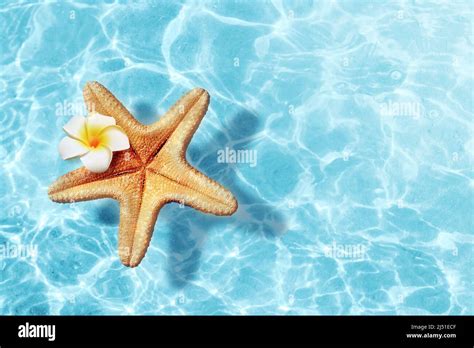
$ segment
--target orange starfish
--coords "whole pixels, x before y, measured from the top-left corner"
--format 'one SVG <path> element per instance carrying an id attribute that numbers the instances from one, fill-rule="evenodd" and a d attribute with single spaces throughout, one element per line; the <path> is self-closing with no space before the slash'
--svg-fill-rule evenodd
<path id="1" fill-rule="evenodd" d="M 123 264 L 130 267 L 136 267 L 144 257 L 150 242 L 158 214 L 163 205 L 170 202 L 177 202 L 190 206 L 203 212 L 218 215 L 231 215 L 236 211 L 238 204 L 233 195 L 223 187 L 191 166 L 186 160 L 186 149 L 207 110 L 209 102 L 209 94 L 204 89 L 196 88 L 187 93 L 157 122 L 147 126 L 139 123 L 111 92 L 97 82 L 88 82 L 83 91 L 85 102 L 89 112 L 95 111 L 115 118 L 117 125 L 121 127 L 129 137 L 130 149 L 116 153 L 108 170 L 103 173 L 93 173 L 83 167 L 68 173 L 51 185 L 48 192 L 51 200 L 62 203 L 109 198 L 117 199 L 120 204 L 119 247 L 119 256 Z"/>

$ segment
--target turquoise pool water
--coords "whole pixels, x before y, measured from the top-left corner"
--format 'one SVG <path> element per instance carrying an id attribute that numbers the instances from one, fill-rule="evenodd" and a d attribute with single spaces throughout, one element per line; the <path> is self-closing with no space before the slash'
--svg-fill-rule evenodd
<path id="1" fill-rule="evenodd" d="M 108 2 L 68 4 L 1 3 L 0 14 L 0 314 L 474 314 L 473 291 L 473 73 L 473 3 L 469 1 L 234 1 L 167 2 L 155 1 L 125 5 Z M 182 94 L 197 85 L 207 89 L 211 96 L 210 109 L 188 148 L 189 162 L 233 191 L 240 203 L 237 213 L 230 217 L 214 217 L 177 204 L 168 204 L 160 213 L 149 251 L 140 266 L 132 270 L 121 265 L 117 255 L 118 203 L 108 200 L 56 205 L 47 198 L 47 186 L 62 174 L 80 166 L 80 161 L 61 161 L 56 147 L 64 134 L 61 128 L 73 115 L 83 113 L 81 89 L 88 80 L 97 80 L 109 88 L 143 123 L 152 123 Z M 245 149 L 248 158 L 218 160 L 218 152 Z"/>

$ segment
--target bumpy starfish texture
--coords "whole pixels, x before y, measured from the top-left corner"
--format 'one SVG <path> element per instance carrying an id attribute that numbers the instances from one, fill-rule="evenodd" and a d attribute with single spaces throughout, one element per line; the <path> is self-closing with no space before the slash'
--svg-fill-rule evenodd
<path id="1" fill-rule="evenodd" d="M 209 95 L 204 89 L 196 88 L 186 94 L 157 122 L 151 125 L 144 125 L 138 122 L 111 92 L 97 82 L 88 82 L 84 88 L 83 93 L 88 110 L 113 117 L 130 139 L 130 149 L 116 153 L 108 170 L 103 173 L 93 173 L 83 167 L 68 173 L 58 179 L 49 189 L 49 196 L 53 201 L 63 203 L 109 198 L 117 199 L 120 204 L 119 245 L 119 256 L 123 264 L 130 267 L 136 267 L 144 257 L 150 242 L 157 217 L 162 206 L 170 202 L 177 202 L 190 206 L 203 212 L 218 215 L 232 215 L 236 210 L 238 204 L 233 195 L 223 187 L 191 166 L 186 160 L 186 148 L 205 114 L 209 103 Z"/>

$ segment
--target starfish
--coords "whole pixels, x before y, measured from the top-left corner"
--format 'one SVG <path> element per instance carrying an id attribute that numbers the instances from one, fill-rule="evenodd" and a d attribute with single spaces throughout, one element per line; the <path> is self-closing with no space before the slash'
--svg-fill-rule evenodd
<path id="1" fill-rule="evenodd" d="M 95 112 L 115 118 L 116 122 L 128 135 L 130 142 L 130 149 L 115 153 L 108 170 L 103 173 L 93 173 L 83 167 L 65 174 L 50 186 L 48 193 L 51 200 L 62 203 L 109 198 L 117 200 L 120 205 L 120 214 L 118 246 L 120 260 L 125 266 L 134 267 L 140 264 L 148 248 L 160 209 L 169 202 L 178 202 L 194 208 L 203 212 L 218 215 L 231 215 L 236 211 L 238 204 L 232 193 L 190 165 L 186 159 L 186 150 L 193 135 L 197 129 L 208 108 L 209 94 L 204 89 L 196 88 L 188 92 L 178 101 L 154 124 L 146 125 L 139 123 L 114 95 L 98 82 L 88 82 L 84 88 L 83 93 L 86 106 L 89 112 Z"/>

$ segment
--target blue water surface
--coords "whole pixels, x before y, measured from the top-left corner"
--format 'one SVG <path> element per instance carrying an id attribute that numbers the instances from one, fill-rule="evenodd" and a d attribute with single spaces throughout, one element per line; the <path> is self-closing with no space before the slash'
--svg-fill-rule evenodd
<path id="1" fill-rule="evenodd" d="M 131 4 L 84 2 L 67 3 L 3 2 L 0 6 L 0 243 L 0 314 L 415 314 L 474 314 L 473 201 L 473 1 L 208 1 L 150 1 Z M 239 209 L 232 217 L 216 217 L 170 203 L 160 213 L 148 253 L 139 267 L 130 270 L 119 262 L 117 247 L 119 205 L 111 199 L 60 205 L 48 200 L 47 187 L 59 176 L 80 166 L 80 161 L 61 161 L 56 147 L 64 134 L 61 128 L 74 115 L 83 112 L 81 89 L 90 79 L 103 83 L 145 124 L 153 123 L 186 91 L 200 85 L 211 94 L 210 108 L 186 153 L 190 163 L 231 190 L 239 200 Z M 257 162 L 219 163 L 218 150 L 251 150 Z M 20 256 L 11 250 L 27 246 L 38 252 Z"/>

